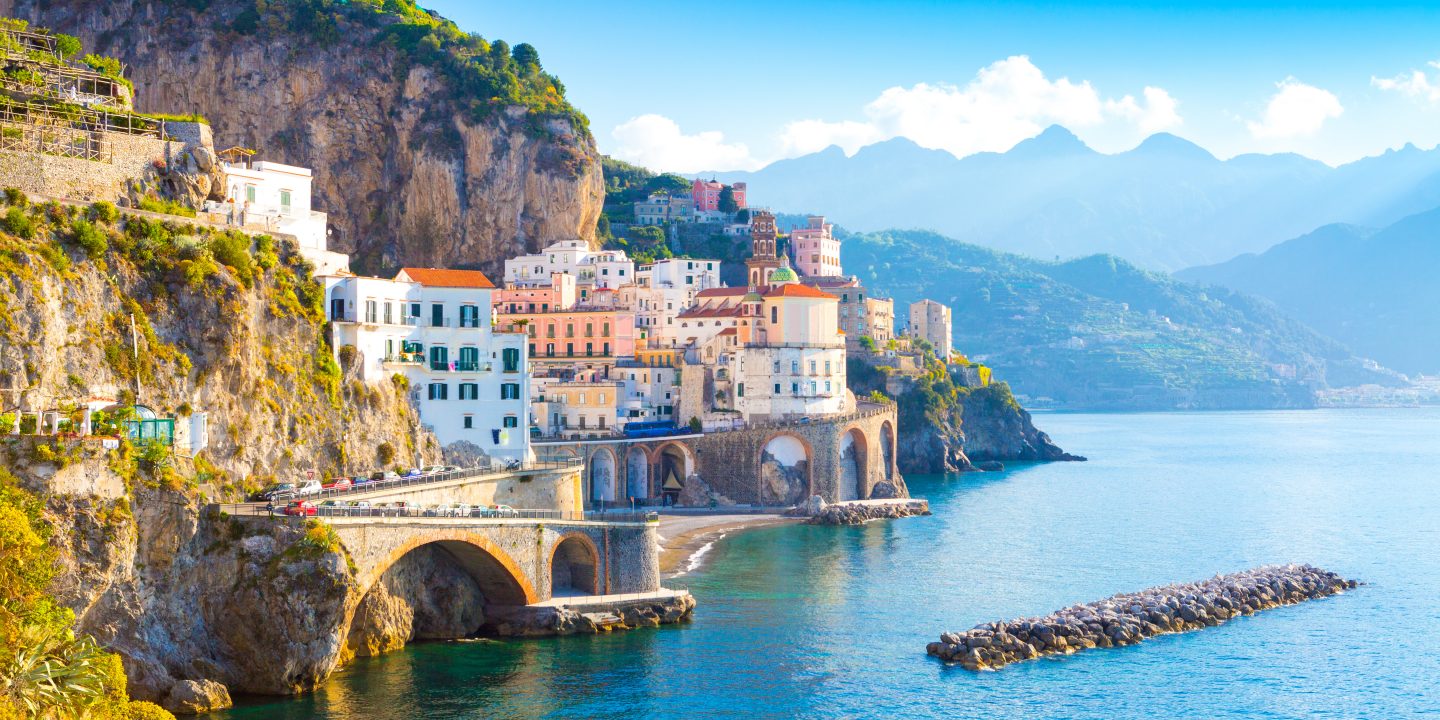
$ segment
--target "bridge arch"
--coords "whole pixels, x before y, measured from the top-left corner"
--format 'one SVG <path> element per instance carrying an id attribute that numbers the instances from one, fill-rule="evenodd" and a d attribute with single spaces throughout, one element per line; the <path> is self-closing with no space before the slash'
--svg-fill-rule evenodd
<path id="1" fill-rule="evenodd" d="M 563 534 L 554 547 L 550 555 L 551 597 L 572 594 L 600 594 L 600 572 L 599 553 L 592 539 L 580 531 Z"/>
<path id="2" fill-rule="evenodd" d="M 866 499 L 869 493 L 869 446 L 864 432 L 858 427 L 851 427 L 842 435 L 840 446 L 841 477 L 842 487 L 838 488 L 837 497 L 848 499 L 853 495 L 853 499 Z"/>
<path id="3" fill-rule="evenodd" d="M 760 469 L 760 503 L 767 505 L 792 505 L 802 502 L 813 493 L 812 465 L 814 454 L 811 444 L 802 436 L 786 431 L 779 431 L 768 436 L 761 447 L 757 464 Z"/>
<path id="4" fill-rule="evenodd" d="M 649 452 L 643 447 L 639 445 L 633 445 L 626 451 L 626 499 L 635 498 L 643 500 L 651 497 L 650 478 L 650 468 L 653 461 Z"/>
<path id="5" fill-rule="evenodd" d="M 422 546 L 435 545 L 453 557 L 461 568 L 474 579 L 488 603 L 500 605 L 524 605 L 537 602 L 541 599 L 519 564 L 503 549 L 482 535 L 455 529 L 437 529 L 410 538 L 390 551 L 378 562 L 360 574 L 359 584 L 363 591 L 361 597 L 369 594 L 384 573 L 409 553 Z"/>
<path id="6" fill-rule="evenodd" d="M 884 479 L 889 482 L 894 482 L 895 462 L 895 434 L 891 422 L 887 419 L 881 424 L 881 453 L 883 465 Z"/>
<path id="7" fill-rule="evenodd" d="M 694 473 L 695 463 L 694 455 L 688 447 L 681 443 L 671 441 L 660 445 L 653 452 L 652 458 L 655 468 L 654 483 L 657 495 L 666 496 L 673 500 L 679 497 L 680 488 L 675 485 L 683 486 Z"/>
<path id="8" fill-rule="evenodd" d="M 617 495 L 616 489 L 618 476 L 617 469 L 617 459 L 615 453 L 607 447 L 600 447 L 591 454 L 589 461 L 590 500 L 596 502 L 614 502 Z"/>

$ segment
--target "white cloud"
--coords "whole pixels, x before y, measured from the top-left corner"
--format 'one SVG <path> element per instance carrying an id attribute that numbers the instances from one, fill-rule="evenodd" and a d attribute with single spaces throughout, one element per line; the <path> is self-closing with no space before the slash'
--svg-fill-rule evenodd
<path id="1" fill-rule="evenodd" d="M 864 107 L 865 122 L 807 120 L 789 123 L 781 133 L 782 154 L 792 156 L 838 144 L 850 155 L 863 145 L 899 136 L 907 137 L 923 147 L 946 150 L 960 157 L 982 151 L 1002 151 L 1056 123 L 1072 129 L 1101 126 L 1116 120 L 1132 125 L 1146 134 L 1181 124 L 1176 102 L 1163 88 L 1145 87 L 1143 104 L 1128 95 L 1118 100 L 1104 100 L 1088 81 L 1075 82 L 1063 77 L 1052 81 L 1025 55 L 1006 58 L 981 69 L 964 87 L 942 83 L 890 88 Z"/>
<path id="2" fill-rule="evenodd" d="M 1374 87 L 1382 90 L 1399 92 L 1413 98 L 1427 101 L 1433 104 L 1440 104 L 1440 73 L 1436 74 L 1436 79 L 1433 83 L 1425 70 L 1413 70 L 1407 75 L 1400 75 L 1393 78 L 1381 78 L 1372 76 L 1371 82 Z M 1429 66 L 1440 70 L 1440 61 L 1428 62 Z"/>
<path id="3" fill-rule="evenodd" d="M 1142 106 L 1129 94 L 1117 101 L 1106 101 L 1106 111 L 1110 114 L 1127 120 L 1135 124 L 1142 133 L 1147 135 L 1176 127 L 1183 122 L 1177 111 L 1178 101 L 1162 88 L 1147 86 L 1143 92 L 1145 101 Z"/>
<path id="4" fill-rule="evenodd" d="M 1277 92 L 1269 100 L 1259 121 L 1250 121 L 1247 125 L 1252 136 L 1260 140 L 1293 138 L 1316 134 L 1326 120 L 1340 116 L 1344 109 L 1336 96 L 1329 91 L 1300 82 L 1292 77 L 1277 84 Z"/>
<path id="5" fill-rule="evenodd" d="M 656 114 L 646 114 L 635 117 L 616 127 L 610 135 L 619 143 L 612 155 L 653 170 L 685 173 L 709 170 L 753 169 L 760 166 L 743 142 L 728 143 L 720 131 L 705 131 L 686 135 L 676 122 L 667 117 Z"/>

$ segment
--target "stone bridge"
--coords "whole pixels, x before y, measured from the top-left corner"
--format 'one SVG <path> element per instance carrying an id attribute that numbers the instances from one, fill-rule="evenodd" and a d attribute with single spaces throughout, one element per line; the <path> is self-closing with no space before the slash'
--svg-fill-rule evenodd
<path id="1" fill-rule="evenodd" d="M 529 605 L 559 596 L 650 592 L 660 590 L 658 522 L 607 522 L 580 520 L 486 519 L 409 517 L 328 517 L 323 520 L 333 526 L 356 567 L 356 577 L 363 593 L 369 593 L 387 572 L 416 550 L 438 549 L 474 581 L 488 604 L 503 606 Z"/>
<path id="2" fill-rule="evenodd" d="M 796 504 L 815 494 L 830 502 L 909 495 L 896 465 L 896 405 L 860 401 L 856 410 L 843 416 L 751 424 L 741 429 L 664 438 L 619 438 L 535 442 L 537 454 L 553 459 L 569 458 L 583 461 L 582 490 L 586 507 L 627 504 L 631 498 L 652 501 L 667 495 L 679 505 L 740 504 L 783 506 Z"/>

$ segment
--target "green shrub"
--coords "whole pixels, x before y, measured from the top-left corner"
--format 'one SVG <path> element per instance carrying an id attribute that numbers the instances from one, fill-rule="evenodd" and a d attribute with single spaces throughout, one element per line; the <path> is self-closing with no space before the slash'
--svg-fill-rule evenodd
<path id="1" fill-rule="evenodd" d="M 62 57 L 67 59 L 78 54 L 82 51 L 83 47 L 82 43 L 77 37 L 66 34 L 56 34 L 55 38 L 57 42 L 57 49 Z"/>
<path id="2" fill-rule="evenodd" d="M 120 214 L 118 209 L 113 203 L 106 201 L 98 201 L 89 206 L 89 215 L 92 220 L 108 224 L 113 223 L 118 219 Z"/>
<path id="3" fill-rule="evenodd" d="M 216 261 L 231 268 L 239 281 L 247 288 L 253 285 L 257 266 L 250 251 L 250 238 L 242 233 L 231 231 L 214 235 L 208 243 L 209 249 Z"/>
<path id="4" fill-rule="evenodd" d="M 6 204 L 17 207 L 26 207 L 28 204 L 28 198 L 24 192 L 17 188 L 11 187 L 6 187 L 3 191 Z"/>
<path id="5" fill-rule="evenodd" d="M 139 209 L 151 212 L 189 217 L 196 217 L 196 211 L 174 200 L 166 200 L 155 198 L 147 197 L 141 199 L 138 205 Z"/>
<path id="6" fill-rule="evenodd" d="M 393 461 L 396 454 L 396 448 L 388 441 L 380 444 L 377 448 L 376 457 L 380 466 L 389 466 Z"/>
<path id="7" fill-rule="evenodd" d="M 75 241 L 86 253 L 92 260 L 102 257 L 108 249 L 106 234 L 92 223 L 85 220 L 77 220 L 72 226 L 72 234 Z"/>
<path id="8" fill-rule="evenodd" d="M 34 238 L 36 234 L 35 225 L 26 212 L 20 207 L 12 206 L 7 211 L 0 223 L 0 227 L 11 234 L 28 240 Z"/>

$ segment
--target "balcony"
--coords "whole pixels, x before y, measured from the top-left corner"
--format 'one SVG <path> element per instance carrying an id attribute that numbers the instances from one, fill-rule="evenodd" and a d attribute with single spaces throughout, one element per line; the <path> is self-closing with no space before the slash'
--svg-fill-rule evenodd
<path id="1" fill-rule="evenodd" d="M 382 362 L 388 364 L 398 364 L 423 365 L 425 361 L 422 353 L 398 353 L 384 358 Z"/>

